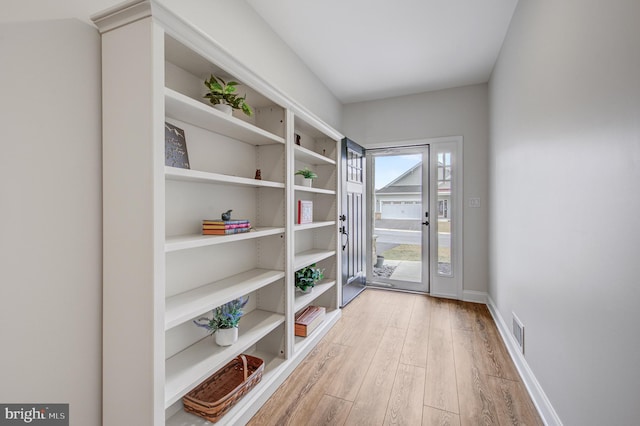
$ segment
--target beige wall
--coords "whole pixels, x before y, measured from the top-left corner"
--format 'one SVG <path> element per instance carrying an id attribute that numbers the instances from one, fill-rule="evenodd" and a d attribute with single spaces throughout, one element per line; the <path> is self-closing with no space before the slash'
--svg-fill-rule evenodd
<path id="1" fill-rule="evenodd" d="M 640 370 L 637 357 L 640 352 L 639 314 L 640 288 L 640 263 L 638 259 L 640 192 L 640 3 L 636 0 L 573 0 L 560 2 L 551 0 L 520 0 L 490 84 L 491 126 L 491 261 L 490 294 L 508 325 L 513 311 L 525 325 L 525 358 L 562 422 L 567 425 L 632 425 L 640 420 Z"/>
<path id="2" fill-rule="evenodd" d="M 356 142 L 366 147 L 375 144 L 401 145 L 408 140 L 412 140 L 448 136 L 463 136 L 464 166 L 464 274 L 463 288 L 467 291 L 487 292 L 488 288 L 488 153 L 489 130 L 488 125 L 488 93 L 486 84 L 470 86 L 367 102 L 345 105 L 344 133 Z M 468 208 L 468 198 L 480 198 L 481 208 Z"/>
<path id="3" fill-rule="evenodd" d="M 4 403 L 69 403 L 73 424 L 100 425 L 101 403 L 101 285 L 102 263 L 100 69 L 100 38 L 93 27 L 74 19 L 33 23 L 0 24 L 0 56 L 2 60 L 0 84 L 0 126 L 3 130 L 0 164 L 0 269 L 2 276 L 0 287 L 0 400 Z"/>

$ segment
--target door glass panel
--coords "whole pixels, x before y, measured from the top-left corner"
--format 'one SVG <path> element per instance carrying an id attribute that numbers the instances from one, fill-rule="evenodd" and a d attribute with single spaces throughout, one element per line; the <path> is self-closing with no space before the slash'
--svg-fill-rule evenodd
<path id="1" fill-rule="evenodd" d="M 452 276 L 451 260 L 452 250 L 452 212 L 451 207 L 452 193 L 453 189 L 452 180 L 452 153 L 449 151 L 440 151 L 437 155 L 437 171 L 438 211 L 437 226 L 438 274 L 444 276 Z"/>
<path id="2" fill-rule="evenodd" d="M 373 252 L 372 285 L 415 291 L 427 292 L 428 288 L 427 274 L 423 273 L 428 262 L 423 245 L 423 233 L 429 230 L 422 224 L 426 220 L 427 204 L 428 197 L 423 197 L 423 190 L 427 189 L 423 183 L 427 176 L 427 152 L 424 147 L 422 150 L 413 149 L 408 152 L 395 150 L 391 153 L 375 153 L 371 156 L 372 160 L 374 185 L 372 206 L 373 210 L 372 226 L 373 230 L 371 243 Z"/>

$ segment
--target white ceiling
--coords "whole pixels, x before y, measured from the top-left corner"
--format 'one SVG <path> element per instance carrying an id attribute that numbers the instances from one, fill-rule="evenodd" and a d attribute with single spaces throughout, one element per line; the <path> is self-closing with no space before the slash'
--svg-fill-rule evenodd
<path id="1" fill-rule="evenodd" d="M 246 0 L 254 9 L 344 104 L 487 82 L 489 78 L 506 34 L 510 20 L 518 0 L 250 0 Z"/>

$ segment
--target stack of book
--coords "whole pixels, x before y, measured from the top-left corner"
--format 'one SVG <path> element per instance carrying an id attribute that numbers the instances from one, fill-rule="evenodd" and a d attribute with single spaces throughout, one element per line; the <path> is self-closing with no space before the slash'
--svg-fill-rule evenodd
<path id="1" fill-rule="evenodd" d="M 295 316 L 295 336 L 305 337 L 309 336 L 323 321 L 325 317 L 326 311 L 326 307 L 308 306 Z"/>
<path id="2" fill-rule="evenodd" d="M 227 235 L 247 232 L 251 230 L 251 225 L 249 220 L 202 220 L 202 235 Z"/>

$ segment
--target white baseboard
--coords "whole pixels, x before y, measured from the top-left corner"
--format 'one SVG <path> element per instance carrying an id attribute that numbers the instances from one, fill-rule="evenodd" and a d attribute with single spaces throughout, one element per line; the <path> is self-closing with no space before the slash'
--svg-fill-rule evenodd
<path id="1" fill-rule="evenodd" d="M 545 425 L 550 426 L 562 426 L 563 424 L 533 373 L 519 347 L 511 333 L 510 329 L 505 322 L 491 297 L 487 295 L 487 306 L 497 326 L 498 330 L 519 373 L 522 378 L 524 384 Z"/>
<path id="2" fill-rule="evenodd" d="M 462 300 L 464 301 L 478 303 L 487 304 L 488 298 L 488 294 L 485 292 L 476 291 L 468 290 L 464 290 L 463 293 Z"/>

